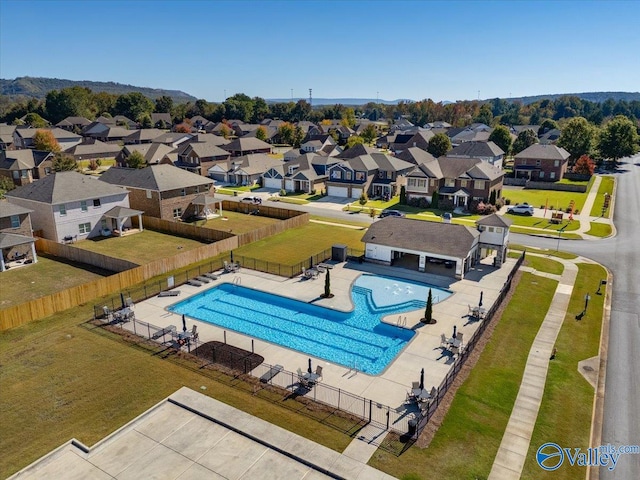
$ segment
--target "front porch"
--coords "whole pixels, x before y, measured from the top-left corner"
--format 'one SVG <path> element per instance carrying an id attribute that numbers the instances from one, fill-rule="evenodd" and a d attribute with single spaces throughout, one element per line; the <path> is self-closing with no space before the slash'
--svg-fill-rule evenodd
<path id="1" fill-rule="evenodd" d="M 102 221 L 100 234 L 105 237 L 114 236 L 122 237 L 128 235 L 138 233 L 143 231 L 142 214 L 145 212 L 125 207 L 117 206 L 119 207 L 114 207 L 105 213 Z M 132 228 L 130 217 L 137 217 L 137 228 Z"/>
<path id="2" fill-rule="evenodd" d="M 21 267 L 38 262 L 35 246 L 35 239 L 24 235 L 8 233 L 0 233 L 0 272 L 4 272 L 8 269 L 12 268 Z"/>

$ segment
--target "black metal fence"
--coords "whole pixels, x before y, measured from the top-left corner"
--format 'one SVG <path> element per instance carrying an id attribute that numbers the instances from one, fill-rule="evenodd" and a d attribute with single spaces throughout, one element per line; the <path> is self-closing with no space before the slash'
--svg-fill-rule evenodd
<path id="1" fill-rule="evenodd" d="M 462 352 L 458 355 L 449 371 L 437 389 L 437 395 L 422 412 L 416 426 L 415 433 L 416 438 L 426 426 L 455 379 L 458 373 L 462 368 L 486 329 L 491 322 L 511 288 L 513 278 L 525 259 L 525 253 L 524 250 L 522 254 L 518 259 L 512 269 L 499 293 L 498 297 L 487 311 L 477 330 L 471 336 L 464 346 Z"/>

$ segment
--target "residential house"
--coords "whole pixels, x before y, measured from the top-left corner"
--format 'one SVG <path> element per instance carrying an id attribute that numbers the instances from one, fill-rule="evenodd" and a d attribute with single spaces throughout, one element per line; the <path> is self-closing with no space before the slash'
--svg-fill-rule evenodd
<path id="1" fill-rule="evenodd" d="M 269 156 L 265 154 L 250 154 L 239 157 L 234 157 L 224 162 L 219 162 L 209 168 L 208 172 L 210 177 L 222 182 L 237 185 L 254 185 L 260 183 L 264 173 L 272 167 L 284 163 L 280 160 Z"/>
<path id="2" fill-rule="evenodd" d="M 303 150 L 296 148 L 292 148 L 294 149 L 289 150 L 283 154 L 283 158 L 284 162 L 286 162 L 294 160 L 303 155 L 304 151 L 301 151 Z"/>
<path id="3" fill-rule="evenodd" d="M 509 229 L 513 222 L 512 220 L 506 217 L 495 214 L 491 214 L 482 218 L 476 222 L 477 227 L 480 233 L 479 244 L 480 252 L 480 257 L 485 258 L 495 251 L 494 266 L 501 267 L 506 260 L 509 241 Z"/>
<path id="4" fill-rule="evenodd" d="M 451 158 L 476 158 L 488 163 L 499 168 L 502 168 L 504 156 L 505 152 L 492 141 L 483 142 L 475 141 L 471 141 L 469 142 L 465 142 L 455 147 L 446 154 L 446 157 Z"/>
<path id="5" fill-rule="evenodd" d="M 251 154 L 261 153 L 266 154 L 271 153 L 271 145 L 256 138 L 238 138 L 223 146 L 224 149 L 230 152 L 233 157 L 238 157 Z"/>
<path id="6" fill-rule="evenodd" d="M 415 166 L 413 170 L 407 174 L 406 193 L 408 201 L 423 199 L 431 203 L 433 199 L 433 194 L 437 191 L 439 199 L 446 199 L 451 201 L 454 207 L 468 207 L 471 201 L 476 200 L 487 201 L 494 190 L 499 198 L 503 185 L 504 171 L 481 160 L 473 158 L 454 158 L 440 157 L 440 158 Z"/>
<path id="7" fill-rule="evenodd" d="M 65 130 L 76 133 L 80 133 L 86 127 L 91 124 L 91 121 L 84 117 L 78 116 L 69 116 L 64 119 L 55 125 Z"/>
<path id="8" fill-rule="evenodd" d="M 102 159 L 113 159 L 120 153 L 121 149 L 120 145 L 108 144 L 92 138 L 84 138 L 81 143 L 65 151 L 68 155 L 72 156 L 75 160 Z"/>
<path id="9" fill-rule="evenodd" d="M 449 270 L 457 279 L 462 279 L 479 258 L 479 251 L 478 247 L 480 234 L 476 229 L 466 226 L 447 223 L 430 222 L 404 218 L 386 217 L 371 224 L 361 240 L 365 245 L 365 260 L 372 262 L 423 272 L 429 272 L 432 267 L 431 259 L 435 260 L 439 263 L 446 262 L 451 262 L 455 268 L 450 270 L 446 269 L 437 270 L 439 274 L 446 274 Z"/>
<path id="10" fill-rule="evenodd" d="M 404 176 L 416 166 L 395 157 L 380 153 L 375 153 L 368 155 L 364 155 L 350 159 L 337 161 L 327 166 L 327 195 L 350 198 L 359 198 L 363 192 L 372 197 L 390 197 L 397 194 L 400 186 L 404 183 Z"/>
<path id="11" fill-rule="evenodd" d="M 416 165 L 429 162 L 435 160 L 435 157 L 427 151 L 417 147 L 410 147 L 397 154 L 396 157 L 400 159 Z"/>
<path id="12" fill-rule="evenodd" d="M 231 153 L 212 143 L 205 143 L 197 142 L 195 143 L 187 143 L 185 147 L 178 152 L 178 160 L 174 163 L 177 167 L 182 168 L 194 173 L 205 176 L 209 176 L 209 169 L 217 163 L 221 163 L 225 164 L 231 157 Z"/>
<path id="13" fill-rule="evenodd" d="M 31 183 L 36 179 L 41 179 L 48 175 L 52 172 L 52 165 L 54 154 L 50 152 L 40 151 L 29 149 L 18 150 L 0 151 L 0 176 L 10 177 L 16 186 L 21 186 Z"/>
<path id="14" fill-rule="evenodd" d="M 30 215 L 32 210 L 10 202 L 6 200 L 0 200 L 0 273 L 17 264 L 33 263 L 37 263 L 37 257 Z"/>
<path id="15" fill-rule="evenodd" d="M 151 120 L 154 128 L 166 129 L 172 126 L 173 121 L 169 113 L 151 113 Z"/>
<path id="16" fill-rule="evenodd" d="M 152 165 L 162 163 L 173 163 L 177 157 L 173 158 L 171 154 L 176 152 L 176 149 L 161 143 L 146 143 L 144 144 L 125 145 L 117 155 L 116 158 L 116 162 L 118 166 L 127 166 L 127 158 L 135 151 L 140 152 L 144 157 L 147 165 Z"/>
<path id="17" fill-rule="evenodd" d="M 69 239 L 83 239 L 102 235 L 104 231 L 114 229 L 113 209 L 129 208 L 129 195 L 126 189 L 99 181 L 95 178 L 72 171 L 54 173 L 36 182 L 15 189 L 5 194 L 10 202 L 31 210 L 31 221 L 35 230 L 41 230 L 43 237 L 53 241 L 62 242 Z M 128 217 L 119 221 L 122 228 L 130 226 L 130 221 Z M 130 211 L 129 216 L 137 213 Z"/>
<path id="18" fill-rule="evenodd" d="M 429 144 L 429 140 L 434 137 L 434 133 L 429 130 L 422 129 L 414 133 L 404 133 L 396 135 L 395 139 L 388 147 L 397 154 L 411 147 L 415 147 L 427 150 Z"/>
<path id="19" fill-rule="evenodd" d="M 146 129 L 133 130 L 129 135 L 124 137 L 123 141 L 125 145 L 138 144 L 153 143 L 156 138 L 166 133 L 162 130 L 154 128 L 148 128 Z"/>
<path id="20" fill-rule="evenodd" d="M 195 135 L 177 132 L 166 132 L 153 139 L 153 143 L 162 143 L 173 148 L 177 148 L 185 143 L 190 141 Z"/>
<path id="21" fill-rule="evenodd" d="M 0 124 L 0 150 L 10 150 L 14 149 L 14 140 L 13 135 L 16 128 L 14 125 Z"/>
<path id="22" fill-rule="evenodd" d="M 35 148 L 33 138 L 38 130 L 47 130 L 51 132 L 63 151 L 80 143 L 82 139 L 80 135 L 55 127 L 56 128 L 39 129 L 27 127 L 17 127 L 14 131 L 13 135 L 14 139 L 14 147 L 20 149 Z"/>
<path id="23" fill-rule="evenodd" d="M 377 149 L 367 146 L 363 144 L 357 144 L 347 149 L 334 156 L 337 158 L 344 159 L 348 159 L 363 155 L 369 155 L 375 153 L 381 153 Z"/>
<path id="24" fill-rule="evenodd" d="M 559 139 L 561 135 L 561 131 L 558 129 L 551 129 L 539 136 L 539 142 L 542 144 L 555 144 Z"/>
<path id="25" fill-rule="evenodd" d="M 262 176 L 262 186 L 268 188 L 283 189 L 289 192 L 298 192 L 311 193 L 324 190 L 326 187 L 326 163 L 328 157 L 308 153 L 298 157 L 294 160 L 273 166 L 266 171 Z"/>
<path id="26" fill-rule="evenodd" d="M 129 200 L 132 208 L 142 210 L 147 215 L 168 220 L 183 220 L 194 216 L 197 212 L 199 207 L 192 202 L 201 194 L 209 194 L 214 183 L 211 179 L 198 175 L 168 164 L 150 165 L 141 169 L 133 169 L 118 167 L 112 167 L 100 176 L 100 181 L 106 184 L 127 188 L 129 195 Z"/>
<path id="27" fill-rule="evenodd" d="M 448 129 L 447 134 L 450 138 L 452 145 L 457 146 L 465 142 L 476 141 L 484 142 L 488 141 L 493 130 L 494 129 L 484 124 L 473 124 L 463 128 L 452 128 Z M 516 139 L 515 135 L 511 134 L 512 139 Z"/>
<path id="28" fill-rule="evenodd" d="M 562 179 L 567 170 L 570 153 L 564 149 L 555 145 L 549 144 L 534 144 L 514 156 L 514 170 L 515 178 L 525 178 L 529 180 L 554 182 Z"/>
<path id="29" fill-rule="evenodd" d="M 139 128 L 138 123 L 134 121 L 123 115 L 115 115 L 111 120 L 111 124 L 117 126 L 121 126 L 126 129 L 131 130 Z"/>
<path id="30" fill-rule="evenodd" d="M 131 135 L 133 131 L 127 128 L 120 126 L 115 126 L 112 124 L 107 124 L 96 121 L 83 129 L 82 134 L 85 137 L 89 137 L 108 143 L 114 143 L 123 142 L 123 139 Z"/>

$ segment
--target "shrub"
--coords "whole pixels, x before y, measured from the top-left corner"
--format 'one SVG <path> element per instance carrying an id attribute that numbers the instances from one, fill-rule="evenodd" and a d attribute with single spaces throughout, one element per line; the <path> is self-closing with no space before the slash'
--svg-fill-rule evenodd
<path id="1" fill-rule="evenodd" d="M 511 204 L 511 200 L 508 198 L 504 198 L 504 201 L 506 205 L 510 205 Z"/>
<path id="2" fill-rule="evenodd" d="M 496 210 L 497 210 L 501 209 L 504 205 L 504 200 L 502 199 L 497 199 L 495 203 Z"/>
<path id="3" fill-rule="evenodd" d="M 438 201 L 438 208 L 445 211 L 450 211 L 454 209 L 454 205 L 452 201 L 448 199 L 444 199 L 440 198 Z"/>
<path id="4" fill-rule="evenodd" d="M 92 159 L 93 160 L 90 160 L 88 167 L 91 171 L 96 171 L 99 167 L 97 161 Z"/>
<path id="5" fill-rule="evenodd" d="M 102 166 L 102 158 L 101 160 L 100 158 L 96 160 L 96 163 L 99 167 Z"/>
<path id="6" fill-rule="evenodd" d="M 279 193 L 280 196 L 285 196 L 287 195 L 287 191 L 285 189 L 281 189 Z"/>

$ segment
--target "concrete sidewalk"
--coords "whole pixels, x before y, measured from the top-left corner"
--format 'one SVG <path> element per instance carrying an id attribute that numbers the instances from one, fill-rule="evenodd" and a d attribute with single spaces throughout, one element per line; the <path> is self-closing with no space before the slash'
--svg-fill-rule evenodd
<path id="1" fill-rule="evenodd" d="M 544 392 L 550 358 L 558 335 L 566 315 L 578 269 L 574 262 L 554 257 L 554 261 L 562 262 L 564 269 L 555 292 L 552 302 L 530 350 L 520 387 L 513 409 L 490 473 L 489 480 L 516 480 L 520 478 L 527 454 Z"/>

